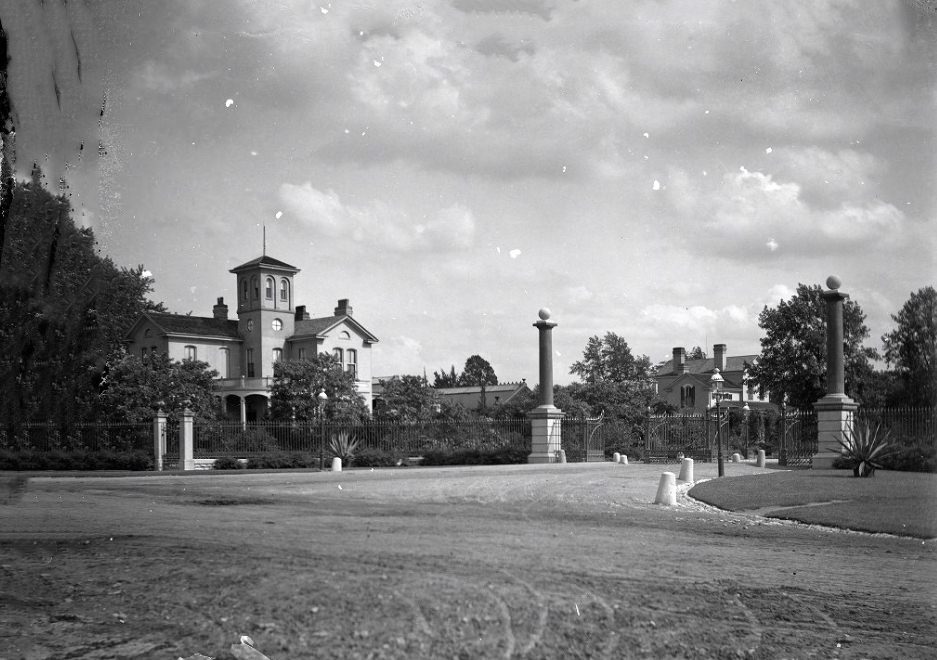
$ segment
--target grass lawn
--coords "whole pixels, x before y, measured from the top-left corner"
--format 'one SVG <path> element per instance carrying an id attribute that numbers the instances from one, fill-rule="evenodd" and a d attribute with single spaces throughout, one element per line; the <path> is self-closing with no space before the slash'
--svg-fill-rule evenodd
<path id="1" fill-rule="evenodd" d="M 708 504 L 730 511 L 757 511 L 767 516 L 860 531 L 887 533 L 924 538 L 937 538 L 937 474 L 881 471 L 869 478 L 855 478 L 848 470 L 797 470 L 710 480 L 699 484 L 688 491 L 691 496 Z"/>

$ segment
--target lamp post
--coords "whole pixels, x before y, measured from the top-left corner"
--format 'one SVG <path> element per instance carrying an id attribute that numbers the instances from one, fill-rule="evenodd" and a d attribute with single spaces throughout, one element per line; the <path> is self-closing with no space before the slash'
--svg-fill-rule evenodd
<path id="1" fill-rule="evenodd" d="M 320 470 L 324 470 L 324 443 L 325 439 L 324 430 L 325 407 L 327 400 L 329 399 L 323 388 L 316 396 L 317 409 L 316 408 L 319 419 L 320 434 Z"/>
<path id="2" fill-rule="evenodd" d="M 724 459 L 722 445 L 721 420 L 721 413 L 720 404 L 721 400 L 725 394 L 722 390 L 724 379 L 720 374 L 720 370 L 717 367 L 710 379 L 712 387 L 712 396 L 715 401 L 717 430 L 717 455 L 718 477 L 724 477 Z"/>

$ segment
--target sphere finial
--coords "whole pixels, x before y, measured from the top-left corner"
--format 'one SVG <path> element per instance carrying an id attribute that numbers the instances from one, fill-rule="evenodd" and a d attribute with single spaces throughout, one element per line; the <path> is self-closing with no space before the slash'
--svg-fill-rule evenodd
<path id="1" fill-rule="evenodd" d="M 548 320 L 551 316 L 551 312 L 548 308 L 544 307 L 539 310 L 538 315 L 540 319 L 544 321 Z"/>
<path id="2" fill-rule="evenodd" d="M 827 287 L 831 290 L 838 290 L 842 284 L 842 282 L 840 278 L 834 275 L 832 275 L 827 278 L 826 283 Z"/>

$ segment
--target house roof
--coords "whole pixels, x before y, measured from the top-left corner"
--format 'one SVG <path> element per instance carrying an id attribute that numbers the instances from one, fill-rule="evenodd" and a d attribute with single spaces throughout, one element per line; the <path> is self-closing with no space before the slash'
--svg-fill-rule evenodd
<path id="1" fill-rule="evenodd" d="M 238 332 L 238 322 L 234 320 L 220 320 L 213 317 L 202 317 L 160 312 L 146 312 L 140 317 L 148 319 L 162 331 L 167 334 L 175 334 L 205 336 L 217 336 L 240 339 Z"/>
<path id="2" fill-rule="evenodd" d="M 704 359 L 690 359 L 686 360 L 687 372 L 691 374 L 700 374 L 711 373 L 715 367 L 715 363 L 713 358 L 708 358 Z M 728 356 L 725 358 L 726 366 L 722 371 L 723 373 L 732 372 L 740 372 L 744 370 L 744 366 L 746 362 L 751 363 L 759 356 L 756 355 L 745 355 L 741 356 Z M 673 360 L 671 359 L 659 367 L 656 378 L 676 375 L 673 372 Z"/>
<path id="3" fill-rule="evenodd" d="M 263 255 L 231 269 L 229 272 L 236 273 L 248 269 L 259 267 L 266 267 L 281 270 L 289 270 L 296 274 L 300 269 L 284 262 L 266 255 Z"/>
<path id="4" fill-rule="evenodd" d="M 449 395 L 472 394 L 481 393 L 481 386 L 465 386 L 463 387 L 435 388 L 436 392 L 444 396 Z M 503 392 L 511 392 L 528 387 L 524 381 L 520 383 L 506 383 L 495 385 L 489 385 L 485 386 L 486 393 Z"/>
<path id="5" fill-rule="evenodd" d="M 294 340 L 309 337 L 314 337 L 321 338 L 322 335 L 341 323 L 346 322 L 351 325 L 362 334 L 367 342 L 372 343 L 378 343 L 378 338 L 371 333 L 352 317 L 347 315 L 339 315 L 335 316 L 296 320 L 294 328 L 294 333 L 287 339 Z"/>

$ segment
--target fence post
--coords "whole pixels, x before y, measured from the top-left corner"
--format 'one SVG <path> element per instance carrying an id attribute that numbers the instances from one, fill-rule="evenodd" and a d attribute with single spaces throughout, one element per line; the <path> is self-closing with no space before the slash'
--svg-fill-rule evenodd
<path id="1" fill-rule="evenodd" d="M 194 470 L 195 466 L 193 449 L 194 445 L 194 436 L 193 413 L 190 409 L 185 408 L 183 414 L 180 426 L 180 435 L 179 439 L 180 443 L 179 452 L 180 467 L 184 470 Z"/>
<path id="2" fill-rule="evenodd" d="M 164 467 L 163 457 L 166 451 L 166 421 L 167 417 L 165 412 L 160 408 L 157 412 L 154 418 L 153 428 L 154 450 L 154 466 L 156 471 L 163 471 Z"/>

